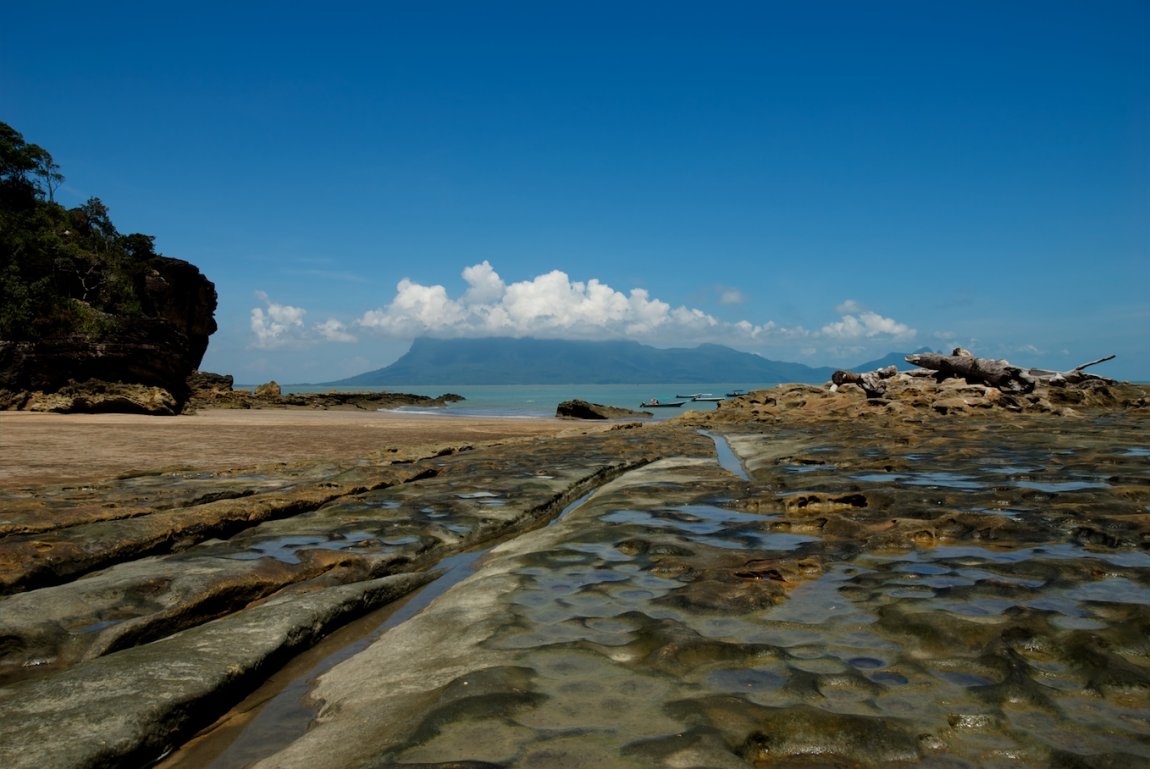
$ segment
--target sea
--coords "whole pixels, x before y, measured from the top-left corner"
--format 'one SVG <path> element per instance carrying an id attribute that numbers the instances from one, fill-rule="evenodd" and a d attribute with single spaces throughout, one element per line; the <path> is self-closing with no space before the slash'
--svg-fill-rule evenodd
<path id="1" fill-rule="evenodd" d="M 282 387 L 283 393 L 303 393 L 339 391 L 408 393 L 433 397 L 449 393 L 462 396 L 465 400 L 435 408 L 405 407 L 395 410 L 407 413 L 421 413 L 444 416 L 493 416 L 519 418 L 553 417 L 560 402 L 576 399 L 598 404 L 652 412 L 654 419 L 667 419 L 688 410 L 715 410 L 716 402 L 690 400 L 692 396 L 724 398 L 740 391 L 748 392 L 770 386 L 752 383 L 711 383 L 706 384 L 590 384 L 550 385 L 459 385 L 370 387 L 364 386 L 337 388 L 327 385 L 286 385 Z M 666 403 L 682 402 L 682 406 L 644 409 L 641 404 L 653 399 Z"/>

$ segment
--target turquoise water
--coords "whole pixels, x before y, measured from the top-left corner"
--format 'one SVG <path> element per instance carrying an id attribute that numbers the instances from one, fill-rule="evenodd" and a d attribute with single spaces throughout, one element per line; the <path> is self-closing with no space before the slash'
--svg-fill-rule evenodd
<path id="1" fill-rule="evenodd" d="M 642 402 L 655 398 L 662 402 L 687 400 L 682 407 L 648 409 L 657 418 L 669 418 L 689 410 L 715 410 L 714 402 L 695 402 L 674 396 L 701 393 L 721 397 L 736 390 L 750 391 L 768 386 L 750 383 L 715 383 L 706 385 L 645 384 L 611 385 L 578 384 L 566 385 L 459 385 L 370 387 L 340 388 L 358 391 L 383 392 L 387 391 L 432 396 L 453 393 L 463 396 L 466 400 L 441 408 L 431 409 L 405 408 L 400 410 L 457 416 L 554 417 L 557 405 L 564 400 L 579 399 L 594 403 L 640 410 Z M 301 386 L 284 386 L 284 393 L 326 392 L 335 389 L 329 386 Z"/>

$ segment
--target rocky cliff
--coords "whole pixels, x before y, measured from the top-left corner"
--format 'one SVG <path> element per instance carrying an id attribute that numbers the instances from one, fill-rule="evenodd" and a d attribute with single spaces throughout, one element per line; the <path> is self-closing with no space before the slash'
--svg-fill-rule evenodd
<path id="1" fill-rule="evenodd" d="M 215 286 L 191 263 L 159 256 L 149 261 L 140 295 L 142 314 L 119 323 L 119 330 L 106 331 L 98 338 L 79 333 L 16 341 L 0 340 L 0 408 L 52 411 L 122 411 L 157 414 L 179 414 L 189 398 L 188 377 L 198 368 L 216 325 L 214 317 L 217 301 Z"/>
<path id="2" fill-rule="evenodd" d="M 214 285 L 192 264 L 157 253 L 152 235 L 119 232 L 111 220 L 108 207 L 95 197 L 74 208 L 65 208 L 53 198 L 64 178 L 47 150 L 29 142 L 13 127 L 0 121 L 0 409 L 29 409 L 47 411 L 123 411 L 162 414 L 179 413 L 189 398 L 188 376 L 198 368 L 214 330 L 217 298 Z"/>

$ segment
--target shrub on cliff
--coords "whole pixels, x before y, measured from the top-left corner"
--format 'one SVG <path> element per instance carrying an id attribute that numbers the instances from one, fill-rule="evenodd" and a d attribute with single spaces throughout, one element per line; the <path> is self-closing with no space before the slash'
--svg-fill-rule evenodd
<path id="1" fill-rule="evenodd" d="M 20 132 L 0 121 L 0 340 L 20 341 L 75 334 L 99 341 L 120 330 L 126 322 L 152 314 L 147 297 L 146 280 L 150 265 L 162 257 L 155 252 L 153 237 L 141 234 L 121 234 L 112 223 L 107 207 L 96 197 L 71 210 L 55 202 L 53 193 L 64 179 L 48 152 L 37 145 L 26 142 Z"/>
<path id="2" fill-rule="evenodd" d="M 58 394 L 88 381 L 94 398 L 75 397 L 54 410 L 150 410 L 148 404 L 129 406 L 122 396 L 108 398 L 104 383 L 164 389 L 171 397 L 174 407 L 163 406 L 163 412 L 179 411 L 189 395 L 187 376 L 198 368 L 216 325 L 214 318 L 217 301 L 215 287 L 192 264 L 157 254 L 151 235 L 120 233 L 112 223 L 107 207 L 96 197 L 70 210 L 55 202 L 54 193 L 63 178 L 47 150 L 27 142 L 18 131 L 0 121 L 0 397 L 0 408 L 23 408 L 36 401 L 34 394 Z"/>

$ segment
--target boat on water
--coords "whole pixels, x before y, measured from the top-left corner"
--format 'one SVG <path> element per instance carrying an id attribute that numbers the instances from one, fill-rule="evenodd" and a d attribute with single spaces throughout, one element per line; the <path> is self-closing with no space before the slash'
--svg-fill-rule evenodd
<path id="1" fill-rule="evenodd" d="M 695 393 L 693 394 L 677 394 L 673 397 L 677 398 L 681 398 L 688 399 L 692 400 L 703 395 L 702 393 Z"/>
<path id="2" fill-rule="evenodd" d="M 686 401 L 663 401 L 653 400 L 639 404 L 641 408 L 653 408 L 676 407 L 681 407 Z"/>
<path id="3" fill-rule="evenodd" d="M 698 402 L 718 402 L 724 400 L 724 398 L 720 396 L 714 396 L 710 394 L 701 394 L 697 396 L 692 398 L 693 401 Z"/>
<path id="4" fill-rule="evenodd" d="M 747 394 L 745 390 L 737 389 L 730 392 L 726 393 L 726 396 L 734 398 L 737 397 L 741 397 Z"/>

